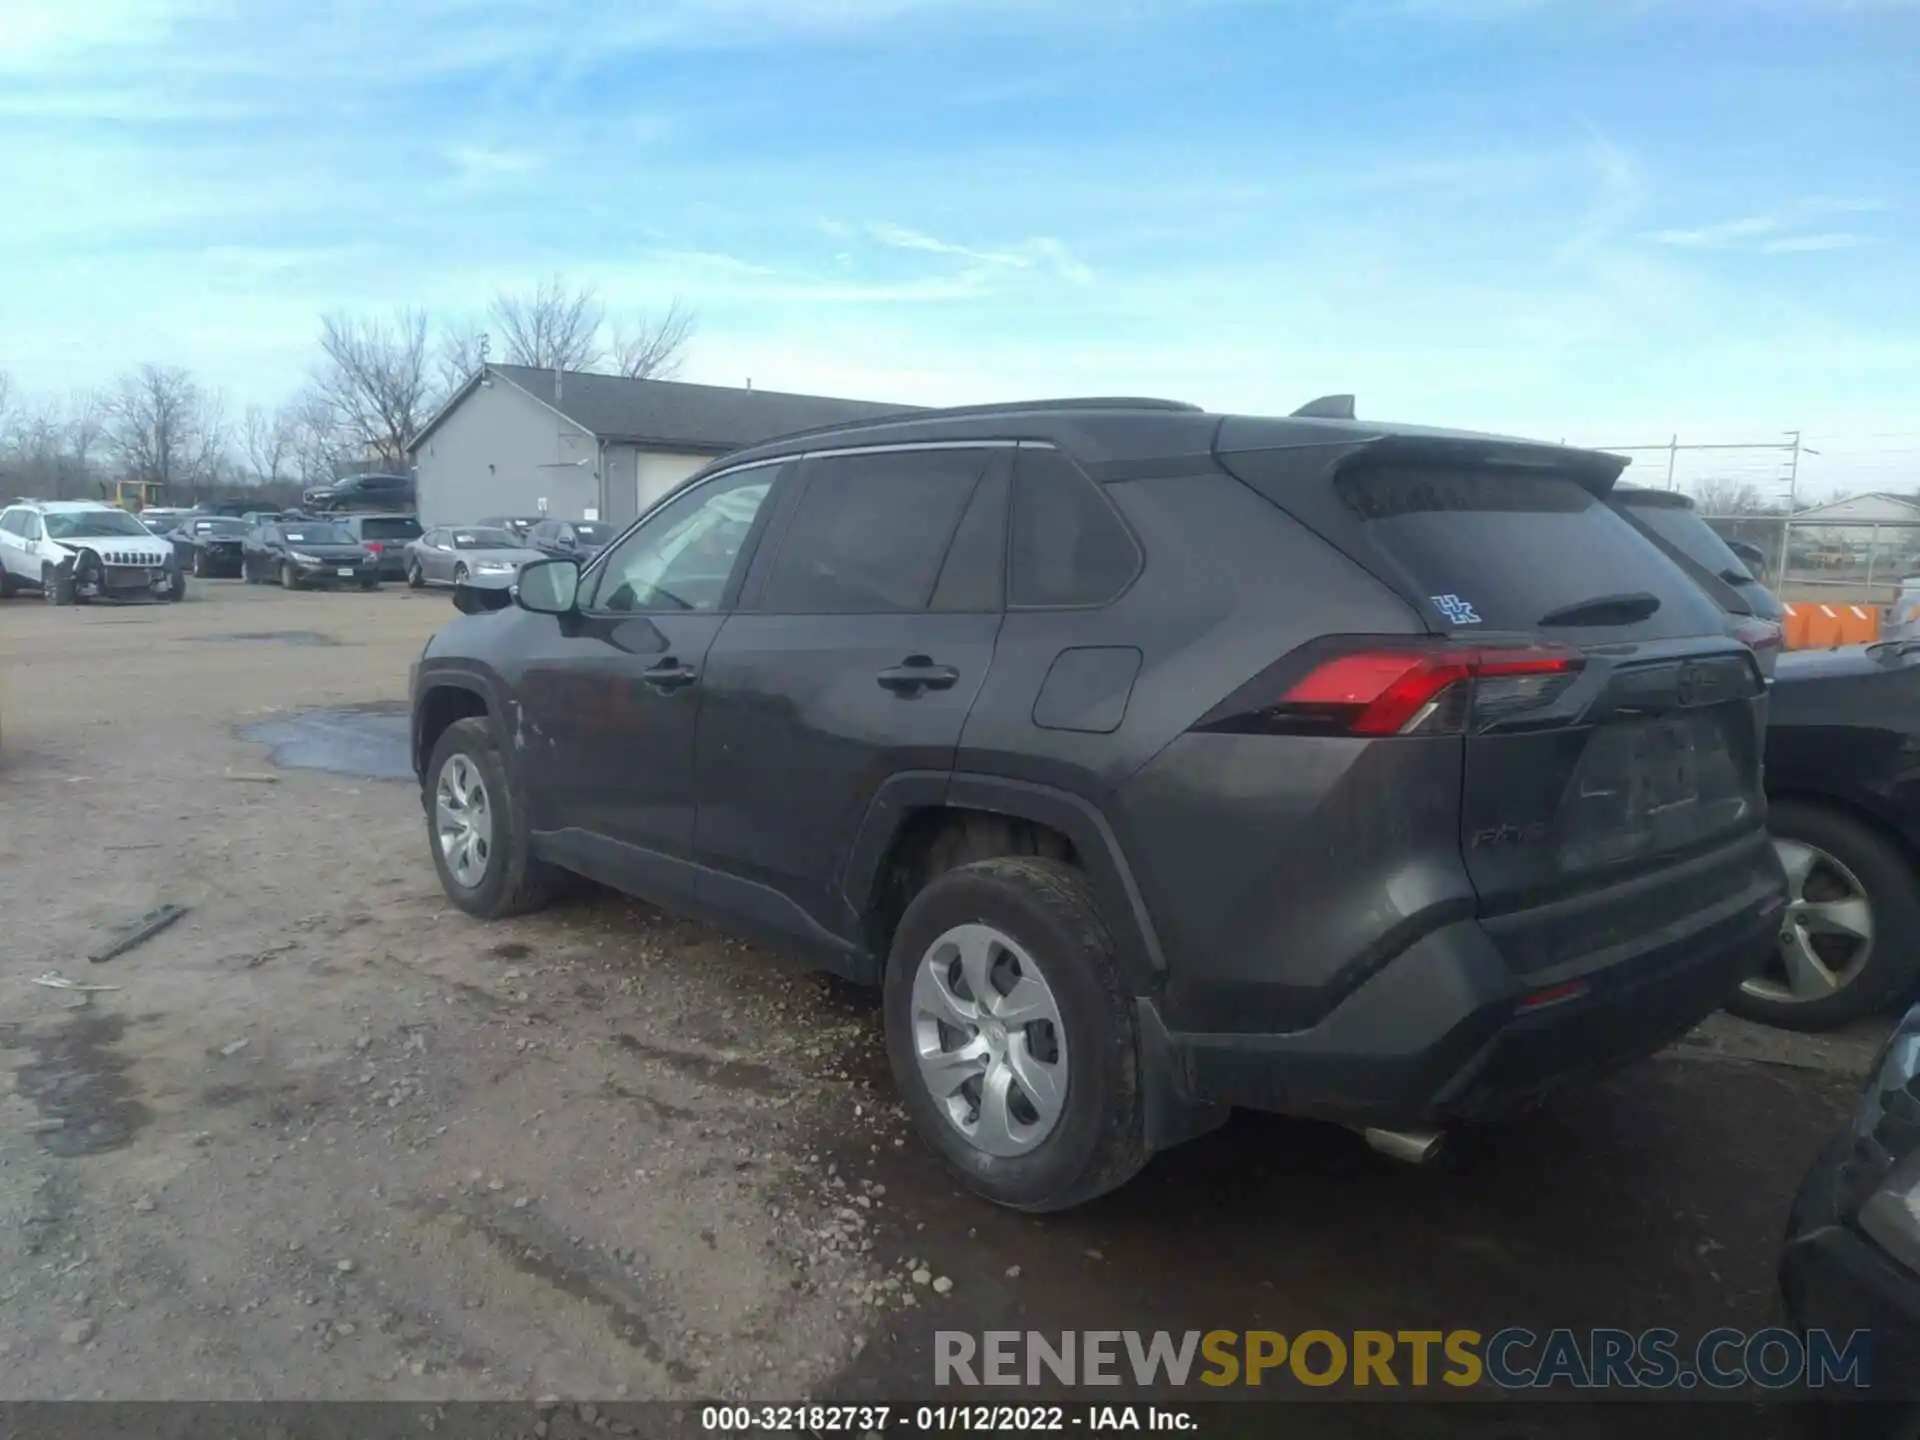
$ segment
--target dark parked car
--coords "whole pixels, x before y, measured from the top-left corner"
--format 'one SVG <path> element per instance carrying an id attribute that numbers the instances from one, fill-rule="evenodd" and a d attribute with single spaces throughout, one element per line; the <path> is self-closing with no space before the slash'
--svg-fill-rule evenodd
<path id="1" fill-rule="evenodd" d="M 896 1082 L 922 1134 L 976 1191 L 1023 1210 L 1066 1208 L 1123 1183 L 1155 1151 L 1211 1126 L 1235 1104 L 1339 1120 L 1397 1156 L 1431 1156 L 1446 1124 L 1492 1116 L 1655 1051 L 1718 1006 L 1781 927 L 1784 883 L 1762 820 L 1762 675 L 1706 594 L 1604 503 L 1621 461 L 1592 451 L 1341 420 L 1224 417 L 1165 402 L 1081 401 L 941 412 L 832 428 L 737 452 L 693 477 L 589 564 L 529 563 L 506 609 L 456 619 L 427 645 L 412 677 L 413 736 L 433 860 L 452 902 L 482 918 L 531 910 L 572 870 L 879 986 Z"/>
<path id="2" fill-rule="evenodd" d="M 307 489 L 302 494 L 302 508 L 317 512 L 360 510 L 379 512 L 412 511 L 416 505 L 415 481 L 406 475 L 369 473 L 347 477 L 324 486 Z"/>
<path id="3" fill-rule="evenodd" d="M 182 567 L 201 578 L 238 576 L 242 574 L 242 550 L 250 527 L 238 518 L 195 514 L 186 516 L 168 536 Z"/>
<path id="4" fill-rule="evenodd" d="M 1845 1384 L 1813 1393 L 1815 1419 L 1802 1432 L 1842 1440 L 1908 1440 L 1920 1432 L 1920 1006 L 1907 1012 L 1873 1063 L 1851 1123 L 1826 1146 L 1807 1172 L 1792 1205 L 1780 1267 L 1780 1285 L 1788 1319 L 1802 1334 L 1819 1329 L 1843 1344 L 1859 1329 L 1869 1332 L 1856 1382 L 1865 1380 L 1876 1403 L 1860 1403 L 1859 1391 Z"/>
<path id="5" fill-rule="evenodd" d="M 576 559 L 584 563 L 600 551 L 616 534 L 613 526 L 601 522 L 542 520 L 527 532 L 525 539 L 529 546 L 551 556 Z"/>
<path id="6" fill-rule="evenodd" d="M 1728 615 L 1734 632 L 1757 652 L 1764 672 L 1770 675 L 1784 646 L 1784 609 L 1778 600 L 1723 538 L 1706 523 L 1689 497 L 1676 492 L 1615 485 L 1608 503 L 1696 581 Z"/>
<path id="7" fill-rule="evenodd" d="M 354 585 L 370 591 L 380 583 L 378 559 L 340 526 L 328 522 L 288 521 L 261 525 L 249 532 L 243 546 L 243 576 L 251 583 L 270 583 L 276 580 L 285 588 Z"/>
<path id="8" fill-rule="evenodd" d="M 1920 977 L 1920 642 L 1909 640 L 1783 655 L 1774 674 L 1765 754 L 1769 821 L 1790 884 L 1787 919 L 1765 969 L 1745 982 L 1727 1008 L 1749 1018 L 1798 1029 L 1827 1029 L 1912 998 Z"/>
<path id="9" fill-rule="evenodd" d="M 404 580 L 407 575 L 406 546 L 424 532 L 417 516 L 409 514 L 350 514 L 339 516 L 336 523 L 378 558 L 378 572 L 382 580 Z"/>

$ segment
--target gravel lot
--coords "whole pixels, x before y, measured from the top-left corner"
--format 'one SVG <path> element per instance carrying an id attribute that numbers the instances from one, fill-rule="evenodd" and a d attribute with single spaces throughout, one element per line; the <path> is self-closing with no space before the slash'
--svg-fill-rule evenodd
<path id="1" fill-rule="evenodd" d="M 1342 1131 L 1254 1116 L 1158 1162 L 1123 1193 L 1067 1217 L 1017 1217 L 955 1194 L 899 1121 L 868 998 L 700 928 L 603 893 L 518 921 L 482 927 L 442 903 L 411 783 L 399 778 L 406 664 L 450 611 L 445 594 L 309 594 L 202 581 L 183 606 L 52 610 L 27 597 L 0 606 L 0 1140 L 0 1398 L 925 1397 L 933 1329 L 1352 1327 L 1763 1324 L 1786 1201 L 1801 1169 L 1844 1110 L 1876 1036 L 1785 1038 L 1719 1019 L 1667 1055 L 1496 1135 L 1466 1170 L 1413 1172 L 1376 1159 Z M 182 922 L 108 964 L 84 958 L 108 929 L 167 901 L 192 907 Z M 29 983 L 47 972 L 121 988 L 90 1000 Z"/>

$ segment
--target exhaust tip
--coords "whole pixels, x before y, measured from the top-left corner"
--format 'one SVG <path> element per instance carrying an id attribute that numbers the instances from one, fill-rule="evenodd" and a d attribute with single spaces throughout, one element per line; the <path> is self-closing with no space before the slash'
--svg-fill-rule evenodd
<path id="1" fill-rule="evenodd" d="M 1397 1130 L 1369 1127 L 1361 1131 L 1363 1137 L 1371 1148 L 1378 1153 L 1407 1164 L 1418 1165 L 1429 1163 L 1439 1155 L 1445 1144 L 1445 1132 L 1430 1130 Z"/>

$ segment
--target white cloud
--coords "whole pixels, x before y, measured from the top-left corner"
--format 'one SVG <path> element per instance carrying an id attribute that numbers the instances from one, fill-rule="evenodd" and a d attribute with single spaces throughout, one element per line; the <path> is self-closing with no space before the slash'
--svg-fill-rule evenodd
<path id="1" fill-rule="evenodd" d="M 452 146 L 444 152 L 447 159 L 466 173 L 476 176 L 524 174 L 537 168 L 541 158 L 529 150 L 493 148 L 470 144 Z"/>
<path id="2" fill-rule="evenodd" d="M 1668 229 L 1656 232 L 1650 237 L 1659 243 L 1682 248 L 1724 248 L 1755 237 L 1768 234 L 1779 228 L 1779 221 L 1771 216 L 1756 215 L 1743 217 L 1693 229 Z"/>
<path id="3" fill-rule="evenodd" d="M 1044 268 L 1075 285 L 1092 285 L 1096 277 L 1091 267 L 1078 259 L 1064 242 L 1052 236 L 1031 237 L 1012 245 L 985 249 L 948 242 L 916 230 L 893 223 L 876 223 L 868 226 L 868 233 L 883 246 L 965 259 L 984 266 L 1018 270 Z"/>
<path id="4" fill-rule="evenodd" d="M 1851 232 L 1823 232 L 1783 237 L 1769 241 L 1762 248 L 1769 253 L 1791 253 L 1814 252 L 1854 248 L 1872 243 L 1871 237 Z"/>

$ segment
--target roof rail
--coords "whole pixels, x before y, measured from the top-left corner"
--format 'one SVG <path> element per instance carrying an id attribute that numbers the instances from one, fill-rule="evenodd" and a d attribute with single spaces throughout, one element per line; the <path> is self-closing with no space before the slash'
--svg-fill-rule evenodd
<path id="1" fill-rule="evenodd" d="M 1183 413 L 1202 413 L 1202 407 L 1190 403 L 1156 398 L 1112 397 L 1086 397 L 1045 400 L 1004 402 L 940 408 L 904 406 L 897 410 L 805 428 L 777 436 L 743 449 L 779 444 L 794 438 L 866 428 L 872 426 L 916 421 L 996 415 L 1097 410 L 1143 410 Z"/>
<path id="2" fill-rule="evenodd" d="M 1355 417 L 1355 396 L 1351 394 L 1336 394 L 1318 397 L 1292 412 L 1292 418 L 1334 419 L 1352 421 Z"/>

